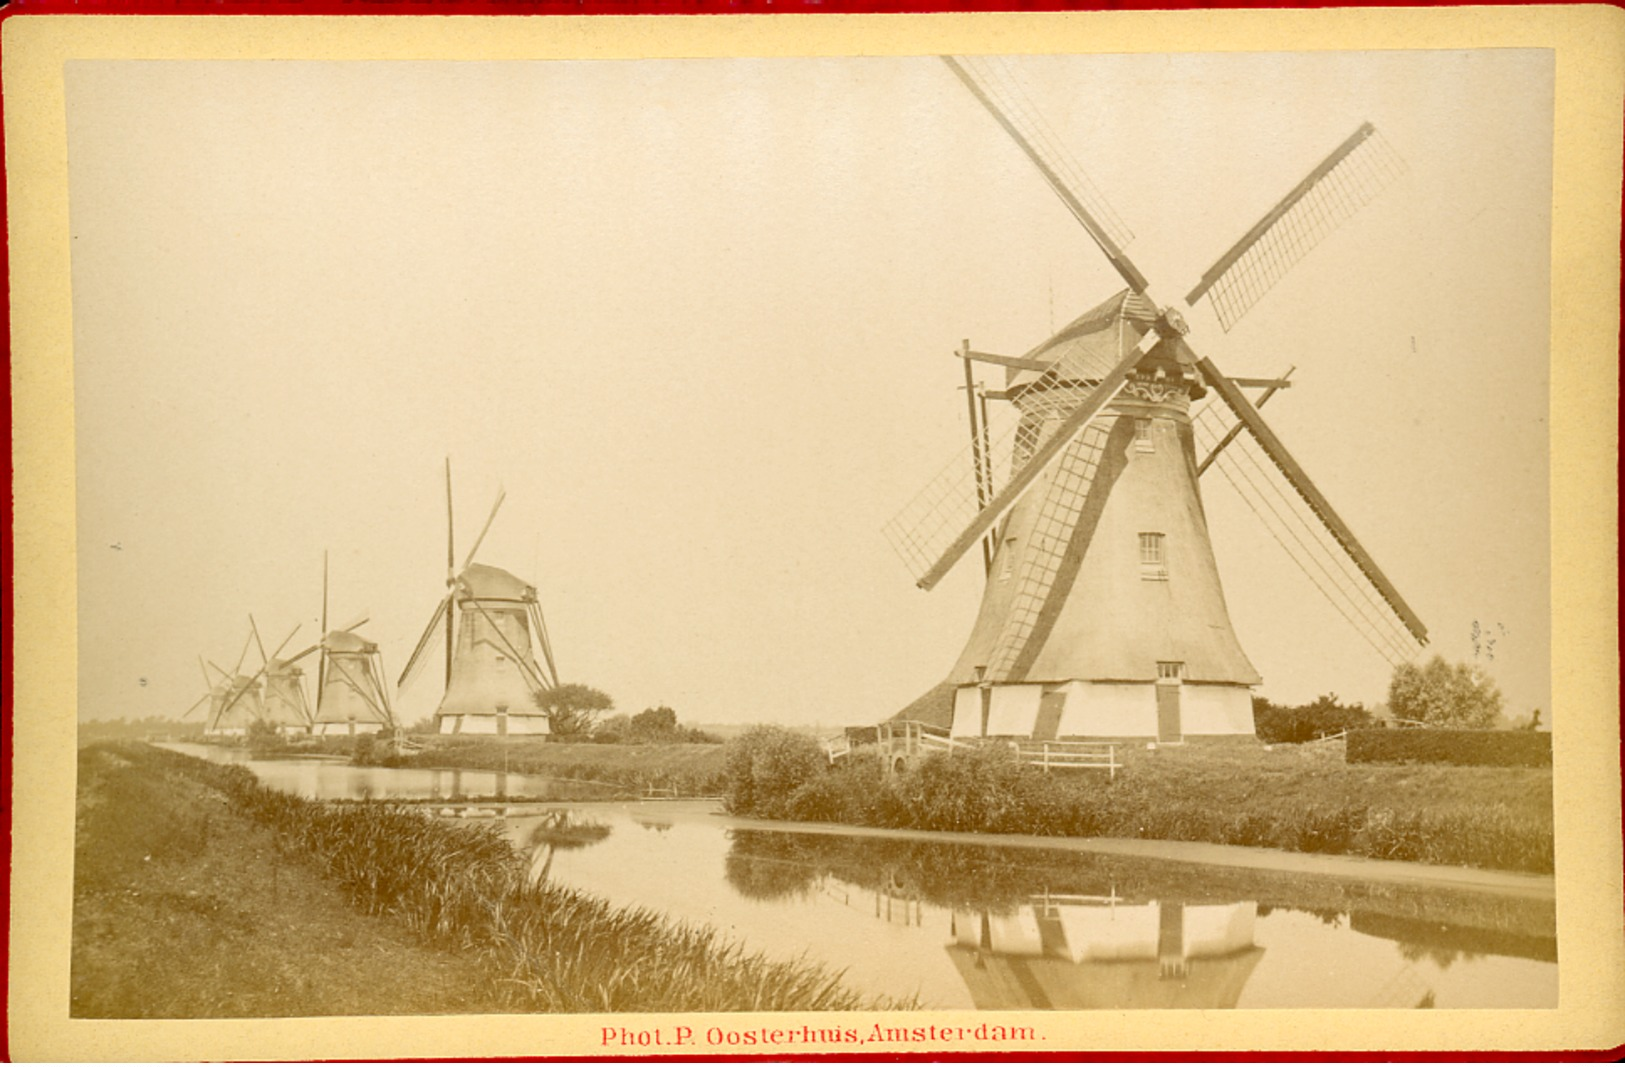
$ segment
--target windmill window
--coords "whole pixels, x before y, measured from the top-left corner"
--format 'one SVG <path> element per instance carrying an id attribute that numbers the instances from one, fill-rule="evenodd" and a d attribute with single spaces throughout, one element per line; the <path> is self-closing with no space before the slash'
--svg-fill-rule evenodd
<path id="1" fill-rule="evenodd" d="M 1165 534 L 1158 532 L 1141 532 L 1139 536 L 1139 556 L 1141 577 L 1145 580 L 1168 580 L 1166 557 Z"/>
<path id="2" fill-rule="evenodd" d="M 1152 420 L 1148 418 L 1135 418 L 1135 447 L 1137 452 L 1151 453 L 1155 451 L 1154 442 L 1152 435 Z"/>

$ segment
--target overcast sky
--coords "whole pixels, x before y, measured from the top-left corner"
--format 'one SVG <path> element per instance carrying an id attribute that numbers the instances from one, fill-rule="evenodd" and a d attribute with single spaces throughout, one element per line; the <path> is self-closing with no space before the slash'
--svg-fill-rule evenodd
<path id="1" fill-rule="evenodd" d="M 606 689 L 626 712 L 666 702 L 687 722 L 863 723 L 888 715 L 946 674 L 970 628 L 983 578 L 970 558 L 932 593 L 920 592 L 879 529 L 966 441 L 956 345 L 1019 353 L 1122 285 L 1024 158 L 938 59 L 917 58 L 583 62 L 70 62 L 67 73 L 78 465 L 80 717 L 178 714 L 202 692 L 197 656 L 231 667 L 254 615 L 271 645 L 300 623 L 292 649 L 317 639 L 323 550 L 330 550 L 333 623 L 365 613 L 395 676 L 444 591 L 443 459 L 452 458 L 461 557 L 502 485 L 508 496 L 479 557 L 537 585 L 563 677 Z M 1517 714 L 1550 706 L 1547 427 L 1552 60 L 1544 51 L 1092 56 L 1012 59 L 1050 122 L 1138 237 L 1128 249 L 1165 301 L 1184 292 L 1223 249 L 1364 119 L 1375 122 L 1409 172 L 1304 261 L 1228 335 L 1199 306 L 1192 340 L 1232 375 L 1296 374 L 1265 415 L 1432 631 L 1434 651 L 1473 662 L 1472 624 L 1498 639 L 1477 651 Z M 1203 479 L 1214 544 L 1236 632 L 1275 701 L 1383 700 L 1390 669 L 1301 575 L 1222 479 Z M 433 669 L 398 699 L 408 721 L 434 710 Z"/>

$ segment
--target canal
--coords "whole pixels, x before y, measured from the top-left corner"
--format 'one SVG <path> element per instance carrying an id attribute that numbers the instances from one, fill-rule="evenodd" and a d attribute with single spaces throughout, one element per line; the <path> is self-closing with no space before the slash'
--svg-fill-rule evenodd
<path id="1" fill-rule="evenodd" d="M 501 818 L 509 837 L 528 856 L 530 876 L 713 929 L 777 958 L 805 957 L 843 970 L 849 986 L 879 995 L 915 995 L 928 1008 L 1045 1009 L 1364 1007 L 1401 1008 L 1555 1008 L 1557 1001 L 1555 914 L 1551 898 L 1362 882 L 1116 855 L 835 833 L 808 834 L 742 827 L 696 804 L 608 801 L 594 784 L 507 775 L 503 793 L 549 799 Z M 331 760 L 253 760 L 213 746 L 171 745 L 190 754 L 242 762 L 273 787 L 316 799 L 417 799 L 496 795 L 494 773 L 357 767 Z"/>

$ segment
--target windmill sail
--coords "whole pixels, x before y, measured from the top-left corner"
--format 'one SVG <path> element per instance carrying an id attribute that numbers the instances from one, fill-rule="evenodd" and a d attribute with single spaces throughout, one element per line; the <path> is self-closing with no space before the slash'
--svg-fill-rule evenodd
<path id="1" fill-rule="evenodd" d="M 1369 122 L 1364 123 L 1215 262 L 1185 299 L 1191 306 L 1207 294 L 1223 328 L 1227 331 L 1301 259 L 1405 172 L 1403 162 Z"/>
<path id="2" fill-rule="evenodd" d="M 1247 431 L 1215 454 L 1215 465 L 1282 547 L 1359 634 L 1393 665 L 1412 659 L 1418 646 L 1427 644 L 1426 627 L 1327 500 L 1314 485 L 1252 405 L 1214 369 L 1210 372 L 1220 403 L 1237 417 L 1238 424 Z M 1210 406 L 1197 421 L 1199 437 L 1208 448 L 1215 448 L 1225 432 L 1217 406 Z"/>

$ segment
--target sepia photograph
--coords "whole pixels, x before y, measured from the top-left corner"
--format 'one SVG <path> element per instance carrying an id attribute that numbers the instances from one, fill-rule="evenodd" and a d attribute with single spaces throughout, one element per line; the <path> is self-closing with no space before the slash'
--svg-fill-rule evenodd
<path id="1" fill-rule="evenodd" d="M 1090 46 L 1071 21 L 1035 18 L 898 47 L 874 32 L 623 54 L 579 43 L 440 53 L 354 32 L 338 47 L 82 47 L 56 63 L 62 346 L 52 352 L 66 590 L 18 593 L 72 635 L 50 707 L 19 699 L 18 768 L 49 733 L 61 935 L 48 941 L 70 1024 L 147 1020 L 377 1025 L 360 1046 L 311 1044 L 287 1055 L 524 1054 L 504 1045 L 403 1043 L 462 1017 L 537 1021 L 575 1056 L 1015 1053 L 1092 1047 L 1091 1026 L 1224 1026 L 1256 1009 L 1293 1009 L 1278 1039 L 1307 1042 L 1322 1017 L 1356 1032 L 1514 1035 L 1512 1019 L 1595 1003 L 1571 964 L 1619 946 L 1574 931 L 1569 892 L 1618 893 L 1618 768 L 1578 762 L 1618 751 L 1613 640 L 1579 646 L 1601 688 L 1573 689 L 1559 559 L 1585 545 L 1610 598 L 1617 537 L 1596 496 L 1555 522 L 1581 470 L 1612 463 L 1556 425 L 1566 381 L 1617 391 L 1616 343 L 1558 349 L 1564 123 L 1555 46 L 1469 47 Z M 1567 788 L 1583 788 L 1604 826 L 1585 839 L 1561 830 Z M 1618 249 L 1617 180 L 1600 247 Z M 15 441 L 22 531 L 29 452 Z"/>

